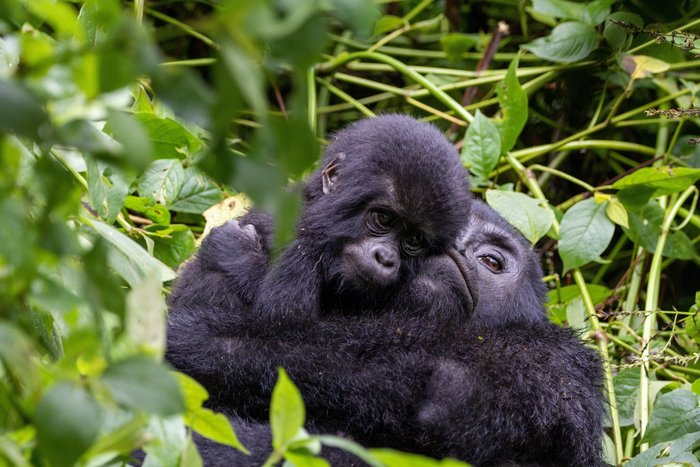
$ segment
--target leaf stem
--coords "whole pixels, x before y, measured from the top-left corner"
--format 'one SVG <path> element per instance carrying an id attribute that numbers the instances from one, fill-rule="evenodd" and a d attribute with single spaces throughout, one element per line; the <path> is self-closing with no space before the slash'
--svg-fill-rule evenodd
<path id="1" fill-rule="evenodd" d="M 322 73 L 331 72 L 349 62 L 359 59 L 367 59 L 385 63 L 422 86 L 431 94 L 441 102 L 454 111 L 464 120 L 471 123 L 474 117 L 462 106 L 444 91 L 420 74 L 411 69 L 401 62 L 387 55 L 376 52 L 361 52 L 344 53 L 328 62 L 317 67 L 317 72 Z"/>
<path id="2" fill-rule="evenodd" d="M 651 263 L 647 284 L 645 307 L 645 317 L 642 336 L 642 361 L 639 398 L 640 418 L 640 435 L 643 439 L 649 420 L 650 410 L 649 378 L 648 380 L 651 335 L 658 303 L 662 268 L 663 252 L 668 236 L 671 230 L 671 225 L 683 203 L 698 190 L 695 186 L 689 186 L 666 211 Z M 647 442 L 640 445 L 640 450 L 644 451 L 650 447 Z"/>

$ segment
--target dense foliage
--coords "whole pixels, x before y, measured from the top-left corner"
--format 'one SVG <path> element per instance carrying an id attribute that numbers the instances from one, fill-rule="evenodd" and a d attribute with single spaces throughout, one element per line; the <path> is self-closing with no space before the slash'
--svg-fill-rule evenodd
<path id="1" fill-rule="evenodd" d="M 700 444 L 700 296 L 698 292 L 700 215 L 695 212 L 700 174 L 699 83 L 698 1 L 430 0 L 374 4 L 372 0 L 303 1 L 179 0 L 0 0 L 0 465 L 103 465 L 124 462 L 136 447 L 148 452 L 147 465 L 198 465 L 190 429 L 224 443 L 239 445 L 226 419 L 201 406 L 207 393 L 192 379 L 170 372 L 162 362 L 165 315 L 164 295 L 178 265 L 192 254 L 203 231 L 239 213 L 251 201 L 276 215 L 280 246 L 291 237 L 299 200 L 287 183 L 302 179 L 317 159 L 325 135 L 349 121 L 381 112 L 405 112 L 437 123 L 458 146 L 472 177 L 472 188 L 540 248 L 550 288 L 550 319 L 581 330 L 583 337 L 603 355 L 611 415 L 606 440 L 607 459 L 613 464 L 700 463 L 694 451 Z M 297 465 L 322 465 L 312 458 L 319 441 L 363 452 L 360 447 L 333 437 L 309 437 L 301 430 L 305 418 L 299 395 L 283 373 L 271 406 L 275 445 L 270 461 L 286 458 Z M 405 465 L 406 460 L 393 451 L 372 451 L 376 465 Z"/>

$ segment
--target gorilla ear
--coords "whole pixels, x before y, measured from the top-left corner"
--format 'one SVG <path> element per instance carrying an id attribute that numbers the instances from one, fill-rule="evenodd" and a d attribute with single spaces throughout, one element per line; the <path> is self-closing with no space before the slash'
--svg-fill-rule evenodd
<path id="1" fill-rule="evenodd" d="M 322 172 L 322 189 L 324 194 L 327 194 L 335 190 L 341 163 L 346 157 L 345 153 L 338 153 L 325 167 Z"/>

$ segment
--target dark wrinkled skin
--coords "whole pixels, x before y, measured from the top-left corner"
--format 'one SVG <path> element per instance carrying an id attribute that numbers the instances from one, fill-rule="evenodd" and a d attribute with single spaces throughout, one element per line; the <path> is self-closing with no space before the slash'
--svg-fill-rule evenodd
<path id="1" fill-rule="evenodd" d="M 268 263 L 271 220 L 261 213 L 252 213 L 236 222 L 214 230 L 203 244 L 195 260 L 186 265 L 172 295 L 167 358 L 177 368 L 199 379 L 213 395 L 214 404 L 232 415 L 235 427 L 248 435 L 245 443 L 260 460 L 270 451 L 268 428 L 264 423 L 278 365 L 284 367 L 301 390 L 307 407 L 307 423 L 312 431 L 347 434 L 367 446 L 386 446 L 439 457 L 453 456 L 480 465 L 600 465 L 603 401 L 599 388 L 600 364 L 595 354 L 581 345 L 571 332 L 547 323 L 543 306 L 544 290 L 537 258 L 526 240 L 488 207 L 476 203 L 468 219 L 458 215 L 467 230 L 453 236 L 468 265 L 477 263 L 478 277 L 459 269 L 440 240 L 432 253 L 411 261 L 393 287 L 363 296 L 341 289 L 322 264 L 319 307 L 311 312 L 272 313 L 260 304 L 279 271 Z M 224 458 L 229 465 L 250 465 L 250 458 L 214 443 L 198 440 L 209 466 Z M 307 208 L 299 227 L 304 228 L 308 212 L 324 207 L 321 170 L 307 184 Z M 479 283 L 480 298 L 474 311 L 464 296 L 463 277 Z M 343 466 L 355 462 L 349 454 L 333 451 L 325 454 Z M 306 284 L 303 273 L 295 284 L 280 281 L 293 295 Z M 313 245 L 303 241 L 289 248 L 279 264 L 296 261 L 290 249 Z M 318 244 L 319 258 L 333 262 L 326 244 Z M 487 267 L 495 256 L 504 266 L 496 273 Z M 318 227 L 317 236 L 334 227 L 332 222 Z M 334 201 L 333 208 L 350 203 L 351 199 Z M 346 221 L 342 230 L 343 238 L 351 232 Z M 346 216 L 356 211 L 340 209 Z"/>

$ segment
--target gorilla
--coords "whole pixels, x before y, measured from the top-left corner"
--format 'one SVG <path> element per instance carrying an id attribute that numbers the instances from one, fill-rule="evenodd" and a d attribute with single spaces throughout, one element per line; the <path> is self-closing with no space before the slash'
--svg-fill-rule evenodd
<path id="1" fill-rule="evenodd" d="M 385 142 L 397 134 L 415 158 L 426 152 L 426 137 L 451 160 L 439 132 L 395 115 L 353 125 L 339 134 L 327 152 L 324 168 L 312 176 L 306 187 L 306 208 L 299 225 L 300 239 L 287 249 L 278 264 L 269 265 L 272 222 L 258 211 L 215 230 L 205 240 L 195 260 L 186 266 L 171 296 L 167 359 L 177 368 L 201 381 L 212 394 L 213 405 L 228 412 L 249 449 L 262 460 L 271 449 L 265 419 L 277 366 L 283 366 L 304 394 L 310 431 L 346 433 L 367 446 L 387 446 L 438 457 L 452 456 L 480 465 L 599 465 L 604 405 L 599 387 L 600 365 L 595 354 L 581 345 L 572 333 L 548 323 L 543 308 L 544 288 L 537 259 L 528 242 L 490 208 L 462 197 L 460 206 L 441 196 L 450 191 L 448 186 L 432 187 L 433 182 L 450 184 L 461 195 L 464 181 L 431 167 L 433 181 L 415 177 L 419 170 L 385 162 L 402 141 Z M 250 465 L 250 457 L 202 439 L 198 443 L 209 466 L 220 460 L 237 465 Z M 280 303 L 275 310 L 265 308 L 268 290 L 277 290 L 271 301 L 281 300 L 286 288 L 291 301 L 304 294 L 306 302 Z M 425 226 L 415 221 L 416 208 L 429 218 L 441 203 L 439 217 Z M 313 263 L 313 274 L 299 270 L 295 282 L 289 274 L 298 266 L 286 262 Z M 327 455 L 346 466 L 341 453 L 332 452 Z M 387 133 L 390 122 L 405 130 Z M 373 140 L 361 137 L 374 128 L 385 131 L 372 133 Z M 351 157 L 374 162 L 350 165 Z M 424 185 L 411 190 L 401 187 L 412 182 Z M 350 174 L 369 170 L 370 174 L 359 178 Z M 442 237 L 432 230 L 446 224 Z M 351 136 L 365 146 L 353 147 Z M 455 259 L 452 242 L 462 255 Z M 476 302 L 476 284 L 482 297 Z"/>
<path id="2" fill-rule="evenodd" d="M 369 446 L 386 446 L 438 457 L 456 457 L 478 465 L 602 466 L 600 451 L 605 404 L 600 390 L 601 366 L 595 353 L 581 344 L 572 332 L 547 322 L 543 305 L 544 293 L 538 261 L 528 242 L 486 204 L 475 203 L 471 210 L 472 221 L 459 240 L 460 251 L 473 253 L 477 259 L 480 299 L 471 317 L 459 326 L 448 326 L 449 316 L 441 321 L 423 314 L 442 307 L 444 313 L 460 312 L 446 307 L 459 291 L 449 279 L 448 263 L 432 258 L 404 291 L 415 296 L 414 308 L 388 311 L 378 316 L 328 316 L 305 329 L 278 329 L 258 343 L 259 337 L 242 337 L 233 366 L 248 366 L 248 359 L 260 364 L 255 374 L 235 374 L 250 383 L 246 391 L 237 393 L 241 399 L 263 395 L 268 403 L 270 392 L 261 390 L 265 379 L 275 379 L 275 367 L 282 364 L 301 389 L 308 407 L 311 402 L 317 409 L 308 413 L 310 431 L 347 433 Z M 262 460 L 271 450 L 267 426 L 233 418 L 234 426 L 245 434 L 244 444 Z M 237 465 L 249 465 L 250 458 L 236 451 L 203 439 L 199 441 L 205 459 L 217 466 L 216 459 Z M 214 243 L 234 244 L 224 228 L 218 228 L 202 246 L 202 252 Z M 350 454 L 331 452 L 329 457 L 344 466 L 355 462 Z M 371 416 L 383 422 L 363 425 Z M 393 434 L 371 432 L 376 429 L 393 430 Z"/>

